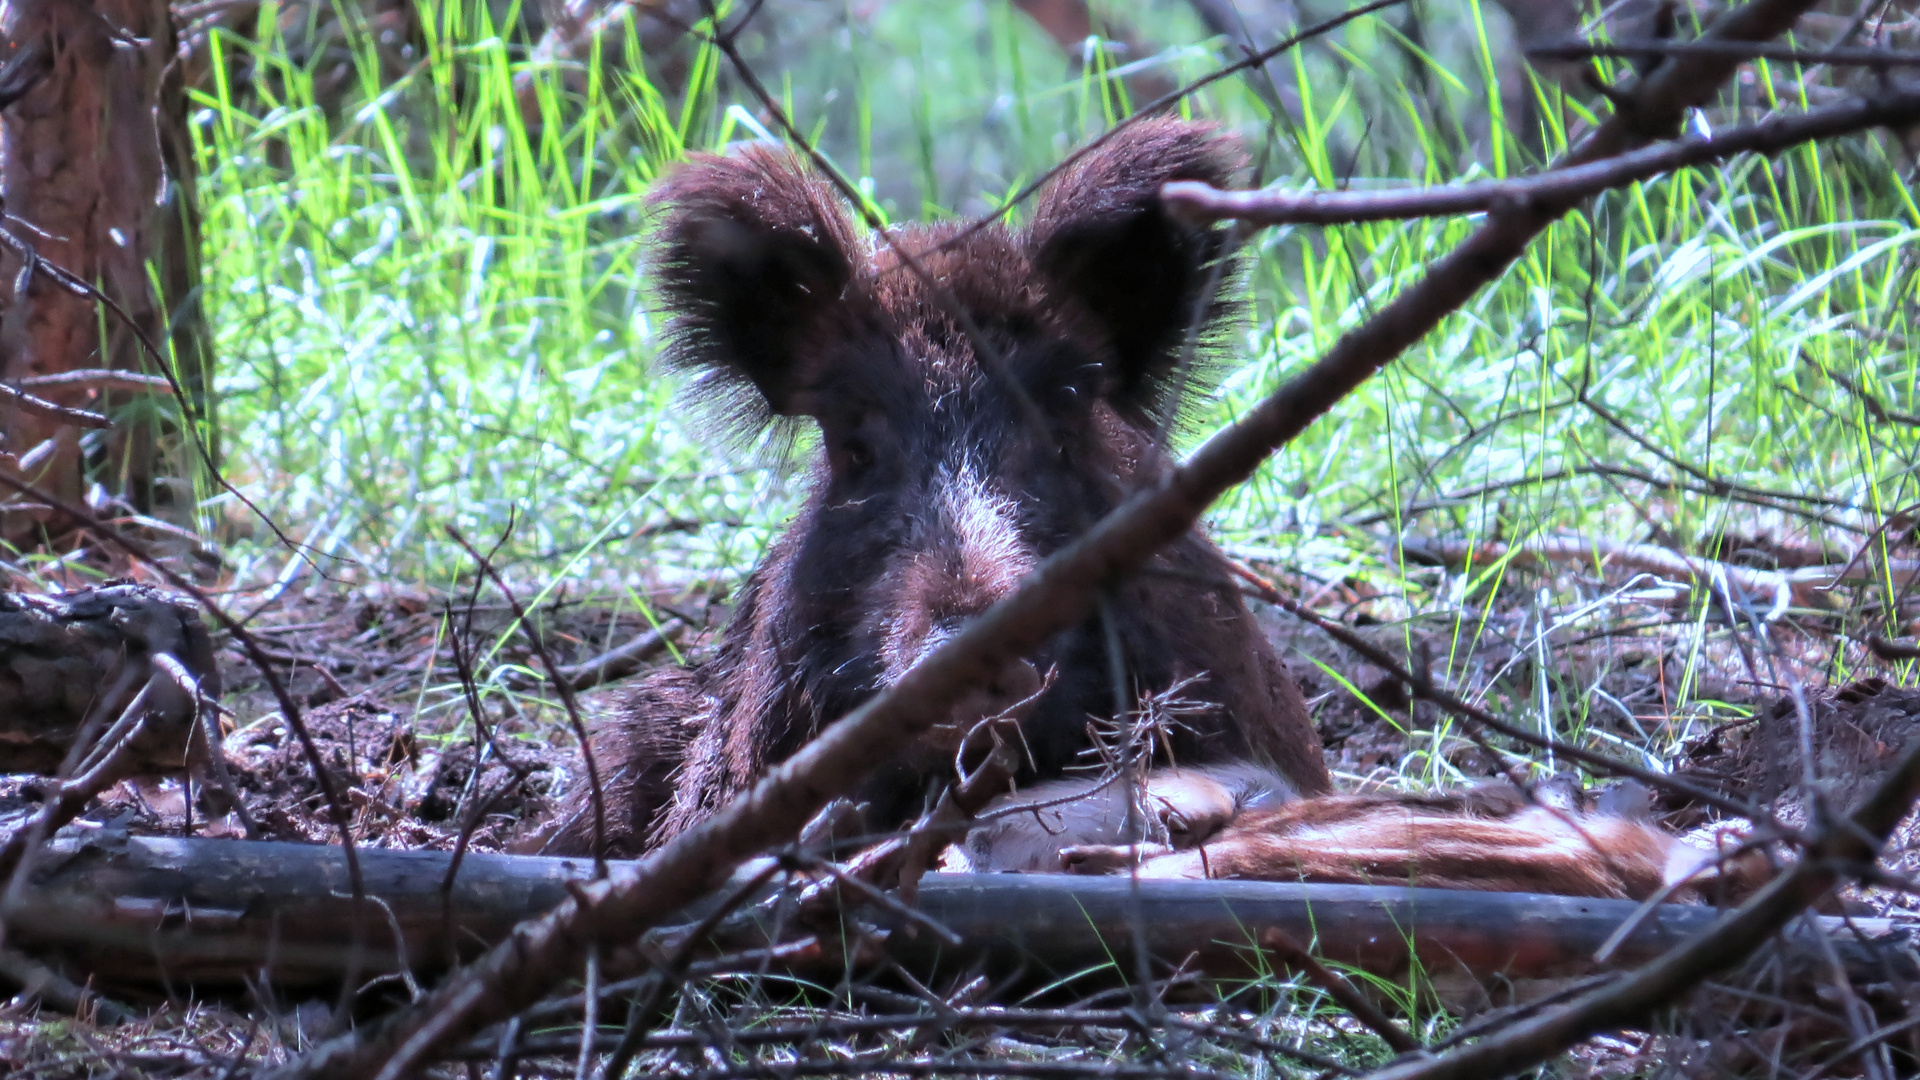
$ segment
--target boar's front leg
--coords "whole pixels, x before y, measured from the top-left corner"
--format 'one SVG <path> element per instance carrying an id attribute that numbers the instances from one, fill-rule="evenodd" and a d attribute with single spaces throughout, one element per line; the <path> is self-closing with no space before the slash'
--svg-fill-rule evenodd
<path id="1" fill-rule="evenodd" d="M 637 858 L 653 846 L 657 824 L 672 799 L 690 740 L 715 703 L 702 692 L 700 669 L 670 668 L 653 673 L 627 692 L 612 717 L 594 731 L 590 748 L 601 778 L 608 858 Z M 596 825 L 591 792 L 583 777 L 572 786 L 558 811 L 541 830 L 527 834 L 514 848 L 519 852 L 553 855 L 592 855 Z"/>

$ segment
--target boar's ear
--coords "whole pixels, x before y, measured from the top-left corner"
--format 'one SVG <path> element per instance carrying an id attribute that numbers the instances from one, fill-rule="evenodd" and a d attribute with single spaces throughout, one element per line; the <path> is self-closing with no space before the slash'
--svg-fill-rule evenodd
<path id="1" fill-rule="evenodd" d="M 809 391 L 820 382 L 820 351 L 810 348 L 841 308 L 863 245 L 843 205 L 827 185 L 784 150 L 755 146 L 733 157 L 701 155 L 681 166 L 661 185 L 652 202 L 664 212 L 657 233 L 656 283 L 669 320 L 665 361 L 671 367 L 704 373 L 723 391 L 751 384 L 766 404 L 736 401 L 746 414 L 805 415 L 816 410 Z"/>
<path id="2" fill-rule="evenodd" d="M 1203 357 L 1234 308 L 1215 297 L 1235 283 L 1231 268 L 1212 265 L 1223 253 L 1225 235 L 1211 227 L 1178 222 L 1163 210 L 1158 191 L 1168 181 L 1196 179 L 1224 187 L 1245 160 L 1234 141 L 1209 125 L 1162 119 L 1138 123 L 1122 131 L 1057 176 L 1038 196 L 1028 235 L 1029 254 L 1049 296 L 1073 333 L 1095 334 L 1108 366 L 1106 395 L 1124 413 L 1142 418 L 1172 404 L 1158 400 L 1201 303 L 1199 331 Z"/>

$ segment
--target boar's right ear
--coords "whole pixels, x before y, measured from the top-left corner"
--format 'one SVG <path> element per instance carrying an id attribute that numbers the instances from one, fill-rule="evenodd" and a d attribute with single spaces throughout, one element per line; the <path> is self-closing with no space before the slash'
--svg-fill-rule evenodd
<path id="1" fill-rule="evenodd" d="M 1233 278 L 1231 268 L 1212 265 L 1226 253 L 1222 232 L 1176 220 L 1160 205 L 1160 186 L 1172 180 L 1198 180 L 1225 187 L 1244 160 L 1236 142 L 1210 125 L 1162 118 L 1141 121 L 1119 131 L 1058 175 L 1038 195 L 1027 236 L 1031 257 L 1049 292 L 1081 317 L 1076 321 L 1104 346 L 1107 399 L 1125 414 L 1143 419 L 1180 402 L 1162 401 L 1188 331 L 1196 328 L 1201 346 L 1218 345 L 1235 306 L 1220 297 Z"/>
<path id="2" fill-rule="evenodd" d="M 751 383 L 774 415 L 804 415 L 816 411 L 810 392 L 822 373 L 811 369 L 819 354 L 805 345 L 820 338 L 823 323 L 841 304 L 863 245 L 843 205 L 829 187 L 784 150 L 755 146 L 733 157 L 701 155 L 682 165 L 662 184 L 652 201 L 665 212 L 657 233 L 657 286 L 669 318 L 666 363 L 673 368 L 703 372 L 726 388 Z"/>

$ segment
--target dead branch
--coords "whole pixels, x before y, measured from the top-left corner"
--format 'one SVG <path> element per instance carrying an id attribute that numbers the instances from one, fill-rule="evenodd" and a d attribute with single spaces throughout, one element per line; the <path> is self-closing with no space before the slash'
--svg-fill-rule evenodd
<path id="1" fill-rule="evenodd" d="M 274 1073 L 283 1080 L 327 1076 L 395 1080 L 416 1071 L 436 1054 L 513 1015 L 577 970 L 590 943 L 631 940 L 718 885 L 739 862 L 790 837 L 832 798 L 850 792 L 869 771 L 905 750 L 959 697 L 1086 617 L 1106 590 L 1143 566 L 1160 547 L 1188 531 L 1216 498 L 1251 475 L 1266 458 L 1499 276 L 1550 223 L 1573 207 L 1570 201 L 1534 200 L 1522 209 L 1494 213 L 1462 246 L 1433 264 L 1428 274 L 1335 344 L 1329 353 L 1199 448 L 1184 464 L 1161 475 L 1036 570 L 1015 594 L 1001 601 L 889 686 L 768 773 L 749 793 L 637 863 L 583 887 L 545 918 L 522 925 L 486 958 L 379 1026 L 330 1040 Z M 1632 107 L 1597 128 L 1564 162 L 1573 167 L 1624 152 L 1677 129 L 1685 110 L 1711 98 L 1736 65 L 1723 57 L 1695 56 L 1664 64 L 1623 98 Z M 1768 39 L 1789 28 L 1811 0 L 1756 0 L 1716 18 L 1708 34 L 1730 40 Z"/>
<path id="2" fill-rule="evenodd" d="M 342 849 L 298 844 L 94 834 L 52 841 L 4 910 L 11 945 L 83 969 L 103 986 L 148 989 L 164 985 L 237 990 L 266 970 L 277 987 L 308 990 L 334 985 L 350 970 L 352 925 L 371 922 L 358 962 L 363 976 L 399 973 L 409 958 L 419 979 L 443 968 L 449 935 L 468 957 L 513 935 L 516 924 L 591 885 L 591 860 L 467 853 L 446 898 L 440 889 L 452 852 L 361 849 L 366 898 L 348 896 Z M 1156 964 L 1234 981 L 1293 963 L 1270 949 L 1269 930 L 1309 944 L 1321 961 L 1397 981 L 1423 969 L 1459 1000 L 1483 1004 L 1504 985 L 1539 986 L 1646 963 L 1715 924 L 1721 913 L 1698 905 L 1662 905 L 1637 924 L 1603 966 L 1592 955 L 1640 907 L 1633 902 L 1382 886 L 1147 880 L 1137 882 L 1148 952 Z M 1120 877 L 932 874 L 923 878 L 910 908 L 843 893 L 848 915 L 883 930 L 885 955 L 930 978 L 965 971 L 975 964 L 1008 973 L 1027 963 L 1034 984 L 1075 975 L 1073 990 L 1090 990 L 1129 978 L 1134 883 Z M 1826 918 L 1811 924 L 1830 939 L 1850 976 L 1865 983 L 1920 976 L 1907 932 L 1884 920 Z M 1825 949 L 1807 928 L 1789 933 L 1771 956 L 1808 995 L 1831 985 Z M 830 975 L 847 960 L 837 949 L 791 951 L 784 965 L 812 975 Z M 776 922 L 770 905 L 759 915 L 763 946 Z M 676 922 L 700 921 L 698 907 L 666 916 Z M 915 923 L 939 925 L 948 934 L 906 932 Z"/>
<path id="3" fill-rule="evenodd" d="M 165 377 L 128 371 L 104 369 L 86 369 L 43 375 L 28 376 L 17 380 L 19 387 L 27 389 L 47 387 L 82 386 L 94 389 L 111 389 L 171 393 L 171 384 Z"/>
<path id="4" fill-rule="evenodd" d="M 1920 67 L 1920 53 L 1868 47 L 1799 48 L 1780 44 L 1705 40 L 1671 40 L 1647 38 L 1623 38 L 1612 42 L 1574 41 L 1551 42 L 1527 45 L 1525 52 L 1530 60 L 1580 60 L 1592 58 L 1617 58 L 1633 60 L 1648 56 L 1717 56 L 1745 62 L 1760 59 L 1792 63 L 1866 67 L 1881 70 L 1896 67 Z"/>
<path id="5" fill-rule="evenodd" d="M 84 278 L 40 254 L 35 247 L 6 226 L 20 221 L 10 214 L 0 220 L 0 243 L 24 263 L 21 278 L 16 280 L 16 293 L 22 279 L 45 279 L 71 295 L 99 305 L 131 334 L 143 353 L 162 373 L 138 378 L 162 378 L 185 414 L 193 414 L 193 398 L 175 374 L 150 333 L 125 306 Z M 314 565 L 306 555 L 307 546 L 291 539 L 247 494 L 227 480 L 218 467 L 217 457 L 194 423 L 183 429 L 210 477 L 264 523 L 282 545 Z M 55 438 L 44 438 L 35 444 L 35 453 L 42 447 L 50 447 L 49 453 L 57 452 L 63 444 Z M 41 500 L 47 508 L 70 499 L 57 498 Z M 52 378 L 56 376 L 39 376 L 15 380 L 25 385 L 33 378 Z"/>
<path id="6" fill-rule="evenodd" d="M 1635 572 L 1652 573 L 1671 580 L 1702 583 L 1743 610 L 1753 610 L 1768 619 L 1784 613 L 1789 606 L 1824 610 L 1834 606 L 1826 593 L 1838 584 L 1888 582 L 1900 588 L 1920 578 L 1920 563 L 1898 559 L 1879 569 L 1861 562 L 1772 571 L 1692 556 L 1655 545 L 1579 536 L 1570 537 L 1538 537 L 1518 543 L 1491 542 L 1476 544 L 1463 540 L 1402 538 L 1407 554 L 1455 566 L 1470 561 L 1484 566 L 1507 558 L 1519 563 L 1604 564 Z"/>
<path id="7" fill-rule="evenodd" d="M 679 639 L 687 629 L 686 621 L 673 617 L 625 642 L 599 655 L 577 663 L 560 667 L 557 672 L 558 679 L 567 682 L 573 691 L 583 691 L 623 678 L 636 672 L 648 660 L 666 650 L 669 644 Z M 535 684 L 535 680 L 516 668 L 505 680 L 510 686 L 529 687 Z"/>
<path id="8" fill-rule="evenodd" d="M 1423 1052 L 1426 1046 L 1379 1010 L 1373 1001 L 1354 987 L 1345 977 L 1328 968 L 1279 927 L 1269 927 L 1261 932 L 1260 943 L 1291 969 L 1302 973 L 1356 1019 L 1373 1031 L 1393 1050 L 1402 1054 Z"/>
<path id="9" fill-rule="evenodd" d="M 1625 479 L 1661 489 L 1687 491 L 1796 515 L 1843 531 L 1862 532 L 1858 525 L 1792 503 L 1806 503 L 1862 512 L 1868 508 L 1824 496 L 1749 487 L 1714 477 L 1711 482 L 1663 477 L 1635 467 L 1594 463 L 1505 480 L 1490 482 L 1393 509 L 1343 519 L 1350 525 L 1363 528 L 1399 517 L 1405 519 L 1434 510 L 1456 506 L 1506 490 L 1588 476 Z"/>
<path id="10" fill-rule="evenodd" d="M 1848 819 L 1827 822 L 1816 834 L 1798 862 L 1741 907 L 1631 976 L 1588 992 L 1562 1008 L 1519 1023 L 1479 1042 L 1423 1061 L 1411 1062 L 1376 1073 L 1378 1080 L 1473 1080 L 1516 1072 L 1548 1058 L 1592 1034 L 1630 1024 L 1671 1003 L 1710 976 L 1741 963 L 1841 881 L 1842 874 L 1873 863 L 1884 840 L 1920 796 L 1920 742 L 1909 747 L 1901 763 Z"/>
<path id="11" fill-rule="evenodd" d="M 981 230 L 987 228 L 1033 196 L 1055 177 L 1064 173 L 1119 132 L 1139 120 L 1158 115 L 1204 88 L 1240 72 L 1264 67 L 1267 63 L 1307 42 L 1325 35 L 1354 20 L 1399 4 L 1406 0 L 1369 0 L 1364 3 L 1299 31 L 1264 49 L 1245 52 L 1241 59 L 1217 69 L 1171 92 L 1146 103 L 1021 188 L 997 210 L 974 221 L 923 254 L 934 255 L 956 247 Z"/>
<path id="12" fill-rule="evenodd" d="M 27 413 L 61 423 L 97 430 L 110 429 L 113 425 L 106 416 L 85 410 L 63 406 L 46 400 L 4 383 L 0 383 L 0 399 Z"/>
<path id="13" fill-rule="evenodd" d="M 1686 799 L 1765 826 L 1771 834 L 1792 842 L 1802 840 L 1799 831 L 1779 820 L 1764 807 L 1710 789 L 1673 774 L 1658 772 L 1507 722 L 1439 687 L 1422 671 L 1406 665 L 1345 626 L 1324 617 L 1282 593 L 1258 575 L 1236 563 L 1236 569 L 1261 598 L 1320 630 L 1405 686 L 1410 696 L 1431 702 L 1469 725 L 1469 732 L 1479 727 L 1582 764 L 1602 774 L 1632 778 L 1654 789 L 1668 791 Z"/>
<path id="14" fill-rule="evenodd" d="M 125 1006 L 89 991 L 86 987 L 79 986 L 31 958 L 12 949 L 0 947 L 0 979 L 14 983 L 23 999 L 39 1001 L 69 1015 L 80 1015 L 90 1007 L 94 1017 L 111 1024 L 131 1022 L 137 1015 Z"/>
<path id="15" fill-rule="evenodd" d="M 1910 124 L 1920 117 L 1920 88 L 1875 94 L 1836 106 L 1789 115 L 1777 114 L 1750 125 L 1727 129 L 1707 138 L 1688 138 L 1570 168 L 1554 169 L 1532 176 L 1464 185 L 1384 191 L 1223 191 L 1198 181 L 1176 181 L 1163 188 L 1163 198 L 1173 211 L 1194 222 L 1236 220 L 1260 225 L 1333 224 L 1480 213 L 1540 200 L 1554 202 L 1584 198 L 1612 188 L 1745 153 L 1773 154 L 1797 144 L 1880 127 Z"/>
<path id="16" fill-rule="evenodd" d="M 1637 430 L 1618 415 L 1595 399 L 1584 389 L 1579 389 L 1575 398 L 1577 402 L 1647 452 L 1706 486 L 1716 495 L 1731 498 L 1737 495 L 1749 495 L 1782 501 L 1796 501 L 1848 510 L 1864 511 L 1869 508 L 1841 499 L 1827 496 L 1776 491 L 1738 484 L 1713 476 L 1710 472 L 1682 459 Z M 1613 468 L 1603 470 L 1596 468 L 1602 475 L 1621 475 L 1647 482 L 1643 477 L 1633 477 L 1624 470 Z"/>
<path id="17" fill-rule="evenodd" d="M 1866 410 L 1877 420 L 1883 423 L 1893 422 L 1911 426 L 1920 426 L 1920 415 L 1890 409 L 1875 396 L 1840 371 L 1820 369 L 1831 379 L 1858 399 Z"/>

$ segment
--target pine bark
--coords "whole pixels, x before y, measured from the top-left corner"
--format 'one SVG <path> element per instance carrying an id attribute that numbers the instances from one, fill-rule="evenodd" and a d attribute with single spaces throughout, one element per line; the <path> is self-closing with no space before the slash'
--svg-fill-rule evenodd
<path id="1" fill-rule="evenodd" d="M 44 259 L 93 284 L 124 311 L 126 319 L 58 286 L 44 273 L 24 273 L 17 252 L 1 257 L 0 377 L 13 380 L 93 369 L 159 374 L 139 339 L 174 349 L 179 372 L 204 409 L 211 396 L 198 273 L 199 237 L 172 18 L 166 0 L 17 0 L 6 7 L 0 31 L 15 49 L 42 48 L 50 58 L 45 74 L 0 117 L 0 190 L 8 213 L 28 225 L 12 227 Z M 5 452 L 32 463 L 26 477 L 55 496 L 78 502 L 94 481 L 141 513 L 193 506 L 192 492 L 174 483 L 185 473 L 177 408 L 164 394 L 81 384 L 40 388 L 34 392 L 57 403 L 107 413 L 115 422 L 105 437 L 87 436 L 56 420 L 0 407 Z M 45 510 L 17 506 L 0 518 L 0 536 L 19 545 L 72 527 Z"/>

